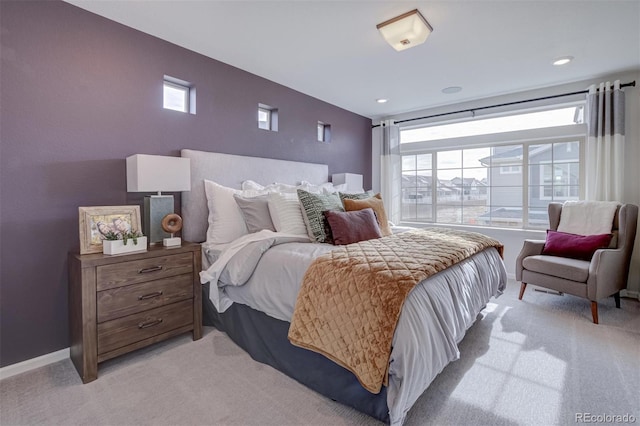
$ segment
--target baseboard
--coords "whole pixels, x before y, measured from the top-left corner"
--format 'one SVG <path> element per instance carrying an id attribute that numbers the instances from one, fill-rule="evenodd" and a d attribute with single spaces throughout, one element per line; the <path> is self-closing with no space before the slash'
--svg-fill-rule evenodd
<path id="1" fill-rule="evenodd" d="M 515 282 L 515 273 L 507 273 L 507 278 L 510 280 L 514 280 Z"/>
<path id="2" fill-rule="evenodd" d="M 66 359 L 70 357 L 70 348 L 66 348 L 61 350 L 47 354 L 11 365 L 0 368 L 0 380 L 10 377 L 50 364 Z"/>
<path id="3" fill-rule="evenodd" d="M 626 289 L 620 291 L 620 296 L 623 297 L 635 299 L 640 300 L 640 292 L 636 291 L 626 290 Z"/>

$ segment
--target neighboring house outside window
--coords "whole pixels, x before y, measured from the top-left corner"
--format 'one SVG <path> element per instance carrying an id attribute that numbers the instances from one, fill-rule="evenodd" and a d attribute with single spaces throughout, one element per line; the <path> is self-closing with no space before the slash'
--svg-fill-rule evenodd
<path id="1" fill-rule="evenodd" d="M 521 173 L 521 166 L 519 165 L 506 165 L 500 167 L 500 173 L 503 174 L 517 174 Z"/>

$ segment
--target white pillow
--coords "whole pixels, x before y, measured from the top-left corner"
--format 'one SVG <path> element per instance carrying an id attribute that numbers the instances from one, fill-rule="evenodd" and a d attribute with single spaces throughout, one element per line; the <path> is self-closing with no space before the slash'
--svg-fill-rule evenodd
<path id="1" fill-rule="evenodd" d="M 246 180 L 241 183 L 242 190 L 256 190 L 261 191 L 265 189 L 266 188 L 262 185 L 254 181 L 250 180 Z"/>
<path id="2" fill-rule="evenodd" d="M 334 193 L 338 191 L 331 182 L 327 182 L 319 185 L 315 185 L 306 181 L 302 181 L 298 187 L 298 188 L 306 191 L 311 193 L 320 194 L 325 194 Z"/>
<path id="3" fill-rule="evenodd" d="M 268 192 L 293 193 L 297 193 L 298 188 L 308 192 L 320 194 L 330 192 L 335 192 L 333 185 L 330 183 L 326 183 L 319 185 L 314 185 L 303 180 L 299 185 L 294 185 L 282 183 L 273 183 L 265 186 L 251 180 L 246 180 L 242 182 L 242 190 L 252 190 Z"/>
<path id="4" fill-rule="evenodd" d="M 297 186 L 288 184 L 280 183 L 274 183 L 266 186 L 265 189 L 266 190 L 270 192 L 291 193 L 296 193 L 297 189 Z"/>
<path id="5" fill-rule="evenodd" d="M 259 191 L 267 193 L 276 192 L 280 192 L 295 193 L 298 188 L 294 185 L 287 184 L 281 183 L 273 183 L 265 186 L 251 180 L 246 180 L 242 182 L 242 190 L 252 190 Z"/>
<path id="6" fill-rule="evenodd" d="M 323 192 L 324 194 L 335 193 L 340 193 L 338 192 L 346 193 L 348 185 L 346 183 L 337 185 L 334 185 L 330 183 L 328 184 L 332 186 L 331 187 L 327 187 L 323 186 Z M 365 191 L 360 191 L 363 192 Z"/>
<path id="7" fill-rule="evenodd" d="M 303 218 L 297 193 L 279 193 L 275 192 L 269 194 L 268 206 L 274 226 L 277 232 L 308 236 L 307 230 Z"/>
<path id="8" fill-rule="evenodd" d="M 261 191 L 251 190 L 243 191 L 230 188 L 205 179 L 205 192 L 207 199 L 207 204 L 209 211 L 208 219 L 207 242 L 211 243 L 220 244 L 228 243 L 248 233 L 248 231 L 241 210 L 235 200 L 234 194 L 249 197 L 260 195 Z"/>

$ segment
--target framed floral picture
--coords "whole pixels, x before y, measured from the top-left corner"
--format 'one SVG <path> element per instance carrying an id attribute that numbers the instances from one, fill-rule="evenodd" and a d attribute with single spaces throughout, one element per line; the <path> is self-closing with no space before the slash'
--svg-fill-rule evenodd
<path id="1" fill-rule="evenodd" d="M 112 232 L 116 234 L 131 231 L 141 231 L 140 206 L 134 205 L 128 205 L 126 206 L 111 206 L 79 207 L 79 220 L 80 254 L 98 253 L 102 252 L 102 241 L 107 233 Z"/>

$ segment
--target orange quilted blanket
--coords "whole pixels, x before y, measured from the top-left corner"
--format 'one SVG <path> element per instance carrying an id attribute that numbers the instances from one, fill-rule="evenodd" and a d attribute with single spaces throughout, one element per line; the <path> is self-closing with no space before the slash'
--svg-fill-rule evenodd
<path id="1" fill-rule="evenodd" d="M 496 247 L 502 256 L 502 245 L 497 241 L 481 234 L 447 229 L 420 229 L 340 247 L 316 259 L 306 271 L 296 304 L 288 336 L 292 344 L 320 353 L 354 373 L 364 388 L 373 393 L 378 393 L 386 382 L 393 335 L 405 299 L 413 287 L 424 279 L 489 247 Z"/>

